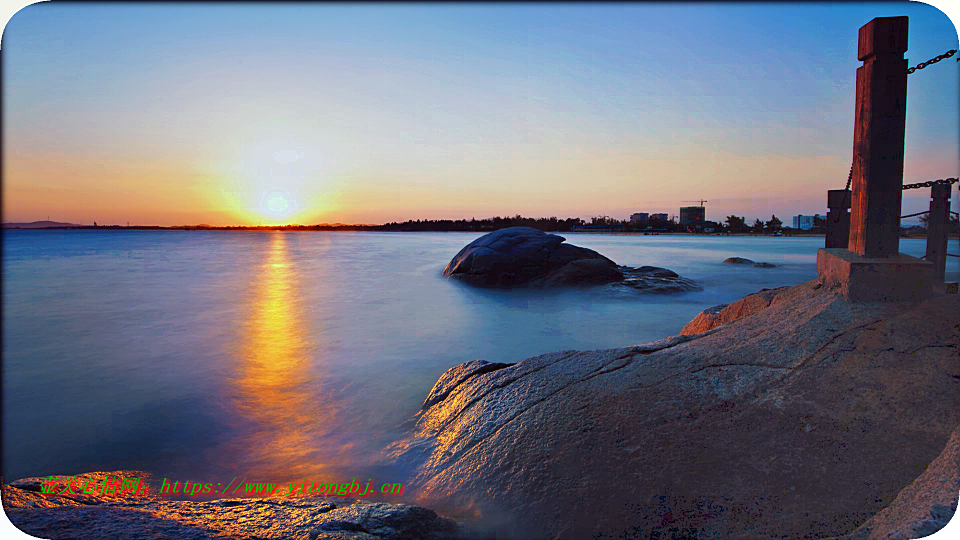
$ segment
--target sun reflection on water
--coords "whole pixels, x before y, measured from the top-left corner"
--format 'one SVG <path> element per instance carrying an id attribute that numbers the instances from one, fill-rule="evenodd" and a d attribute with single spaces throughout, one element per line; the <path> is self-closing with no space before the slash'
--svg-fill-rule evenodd
<path id="1" fill-rule="evenodd" d="M 311 368 L 317 344 L 313 342 L 304 325 L 304 311 L 297 271 L 288 254 L 289 233 L 276 232 L 270 234 L 268 252 L 254 279 L 252 308 L 243 328 L 244 339 L 234 384 L 236 412 L 241 419 L 253 423 L 253 431 L 240 436 L 236 444 L 244 446 L 234 455 L 243 456 L 248 476 L 255 475 L 265 481 L 283 481 L 297 478 L 326 476 L 327 468 L 318 454 L 317 439 L 331 429 L 333 419 L 337 413 L 334 399 L 320 403 L 316 398 L 316 383 L 311 376 Z"/>

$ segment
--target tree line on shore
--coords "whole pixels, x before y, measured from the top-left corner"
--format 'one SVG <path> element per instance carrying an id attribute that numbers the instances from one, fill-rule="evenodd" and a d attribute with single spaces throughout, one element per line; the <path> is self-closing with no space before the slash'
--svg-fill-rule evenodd
<path id="1" fill-rule="evenodd" d="M 41 228 L 124 229 L 155 230 L 160 229 L 191 230 L 308 230 L 353 231 L 420 232 L 488 232 L 504 228 L 521 226 L 534 228 L 547 232 L 570 232 L 580 228 L 584 230 L 610 230 L 622 232 L 683 232 L 753 234 L 774 234 L 785 231 L 821 234 L 825 233 L 825 219 L 818 216 L 814 217 L 813 225 L 809 230 L 797 231 L 783 225 L 782 221 L 774 215 L 768 220 L 755 219 L 751 225 L 744 217 L 731 215 L 722 223 L 708 221 L 695 225 L 679 224 L 672 220 L 651 219 L 641 222 L 614 219 L 607 216 L 597 216 L 590 219 L 548 217 L 532 218 L 518 215 L 513 216 L 451 220 L 412 220 L 375 225 L 359 224 L 272 225 L 264 226 L 216 226 L 204 224 L 165 227 L 161 226 L 127 226 L 117 225 L 83 226 L 68 224 Z M 906 228 L 905 233 L 915 229 L 925 229 L 926 221 L 923 215 L 920 227 Z M 956 217 L 951 217 L 953 231 L 958 230 Z"/>
<path id="2" fill-rule="evenodd" d="M 376 226 L 371 226 L 369 230 L 402 231 L 489 231 L 509 227 L 521 226 L 534 228 L 545 231 L 568 232 L 578 227 L 601 228 L 608 228 L 625 232 L 642 232 L 646 231 L 669 232 L 711 232 L 754 233 L 759 234 L 774 233 L 783 229 L 783 222 L 773 214 L 769 221 L 756 220 L 752 225 L 746 225 L 744 217 L 728 216 L 725 223 L 705 222 L 696 226 L 679 224 L 672 220 L 651 219 L 641 222 L 634 222 L 627 220 L 619 220 L 605 216 L 592 217 L 589 221 L 578 218 L 561 219 L 556 217 L 542 218 L 530 218 L 517 215 L 512 217 L 496 217 L 480 219 L 442 220 L 412 220 L 400 223 L 394 222 Z M 816 218 L 814 227 L 820 229 L 808 232 L 823 232 L 824 219 Z"/>
<path id="3" fill-rule="evenodd" d="M 569 232 L 581 227 L 585 230 L 598 229 L 608 229 L 625 232 L 707 232 L 720 233 L 724 232 L 765 234 L 778 232 L 783 229 L 782 221 L 774 215 L 769 221 L 756 220 L 752 225 L 746 225 L 744 217 L 728 216 L 726 223 L 705 222 L 696 226 L 679 224 L 672 220 L 651 219 L 643 222 L 634 222 L 602 216 L 593 217 L 588 220 L 577 218 L 559 218 L 555 216 L 535 218 L 518 215 L 512 216 L 450 220 L 412 220 L 373 225 L 322 224 L 310 225 L 260 226 L 218 227 L 202 225 L 186 227 L 192 229 L 264 229 L 333 230 L 411 232 L 487 232 L 509 227 L 529 227 L 548 232 Z M 813 230 L 804 232 L 822 232 L 824 220 L 820 219 Z"/>

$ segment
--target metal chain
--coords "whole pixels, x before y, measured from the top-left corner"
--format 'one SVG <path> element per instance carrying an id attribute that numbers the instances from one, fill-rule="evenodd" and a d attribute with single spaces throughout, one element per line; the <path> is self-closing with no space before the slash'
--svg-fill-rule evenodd
<path id="1" fill-rule="evenodd" d="M 902 190 L 914 189 L 926 187 L 930 187 L 934 185 L 945 184 L 951 185 L 958 182 L 958 178 L 947 178 L 938 180 L 928 181 L 912 184 L 907 184 L 902 186 Z"/>
<path id="2" fill-rule="evenodd" d="M 923 69 L 928 66 L 936 63 L 944 59 L 948 58 L 952 56 L 959 51 L 956 50 L 950 50 L 945 53 L 941 54 L 930 60 L 921 63 L 914 67 L 907 68 L 907 74 L 911 74 L 918 70 Z M 959 57 L 957 61 L 960 61 Z"/>
<path id="3" fill-rule="evenodd" d="M 848 176 L 847 184 L 846 185 L 845 190 L 849 191 L 851 186 L 854 165 L 852 163 L 850 169 Z"/>

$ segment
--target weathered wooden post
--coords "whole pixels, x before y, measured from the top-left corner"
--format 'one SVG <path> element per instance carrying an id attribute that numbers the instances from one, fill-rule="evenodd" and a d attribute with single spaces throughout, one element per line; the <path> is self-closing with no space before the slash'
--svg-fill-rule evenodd
<path id="1" fill-rule="evenodd" d="M 828 212 L 826 218 L 825 229 L 825 248 L 847 248 L 849 236 L 850 219 L 850 215 L 848 211 L 850 207 L 851 195 L 849 190 L 828 190 Z"/>
<path id="2" fill-rule="evenodd" d="M 926 260 L 934 265 L 934 276 L 940 281 L 944 281 L 945 273 L 949 220 L 951 188 L 951 184 L 936 184 L 931 187 L 931 197 L 927 225 Z"/>
<path id="3" fill-rule="evenodd" d="M 928 297 L 932 292 L 932 264 L 899 253 L 899 231 L 902 190 L 907 80 L 907 60 L 902 56 L 907 49 L 908 17 L 882 17 L 874 19 L 859 29 L 858 57 L 863 63 L 856 73 L 856 101 L 850 225 L 847 246 L 819 249 L 817 259 L 818 273 L 823 283 L 836 289 L 849 300 L 874 300 L 893 301 Z"/>

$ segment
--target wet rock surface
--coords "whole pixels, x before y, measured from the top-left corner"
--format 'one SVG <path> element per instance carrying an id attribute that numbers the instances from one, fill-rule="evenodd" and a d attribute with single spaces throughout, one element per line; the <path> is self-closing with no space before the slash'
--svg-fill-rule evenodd
<path id="1" fill-rule="evenodd" d="M 182 539 L 239 539 L 370 540 L 403 540 L 407 539 L 440 540 L 461 538 L 461 531 L 457 523 L 439 516 L 431 510 L 417 506 L 333 497 L 220 499 L 207 501 L 171 500 L 154 495 L 130 496 L 125 497 L 94 495 L 48 496 L 41 494 L 41 478 L 27 478 L 3 487 L 3 509 L 14 525 L 28 534 L 46 539 L 92 539 L 115 540 L 121 538 Z M 78 477 L 100 479 L 108 477 L 133 478 L 150 477 L 147 473 L 137 471 L 92 472 Z"/>
<path id="2" fill-rule="evenodd" d="M 694 282 L 665 269 L 645 266 L 640 268 L 621 266 L 593 250 L 565 243 L 563 237 L 526 227 L 513 227 L 499 230 L 482 236 L 464 247 L 446 266 L 442 275 L 474 286 L 497 288 L 529 287 L 535 288 L 583 287 L 619 283 L 635 289 L 658 293 L 695 291 L 703 289 Z"/>
<path id="3" fill-rule="evenodd" d="M 960 367 L 957 363 L 960 295 L 945 295 L 920 303 L 850 303 L 835 293 L 812 282 L 750 296 L 714 312 L 727 315 L 725 326 L 643 345 L 610 350 L 554 352 L 481 373 L 475 365 L 416 415 L 410 435 L 387 449 L 393 460 L 416 471 L 409 488 L 420 504 L 436 509 L 461 508 L 502 519 L 489 527 L 502 538 L 742 538 L 829 537 L 851 533 L 893 501 L 942 451 L 960 420 Z"/>

